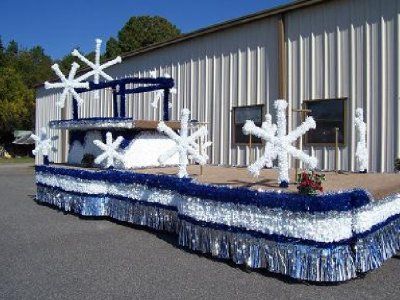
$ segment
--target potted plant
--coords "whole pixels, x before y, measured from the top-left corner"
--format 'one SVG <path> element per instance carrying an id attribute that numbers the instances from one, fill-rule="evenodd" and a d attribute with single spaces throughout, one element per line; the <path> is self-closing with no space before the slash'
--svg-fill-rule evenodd
<path id="1" fill-rule="evenodd" d="M 299 174 L 298 175 L 298 179 L 297 177 L 298 184 L 297 188 L 300 194 L 311 195 L 316 195 L 320 192 L 323 192 L 322 182 L 325 181 L 325 175 L 323 174 L 319 174 L 313 171 L 310 171 L 306 170 Z"/>

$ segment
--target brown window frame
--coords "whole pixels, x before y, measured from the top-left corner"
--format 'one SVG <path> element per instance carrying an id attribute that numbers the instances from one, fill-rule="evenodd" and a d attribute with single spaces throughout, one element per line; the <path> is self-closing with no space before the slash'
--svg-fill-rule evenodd
<path id="1" fill-rule="evenodd" d="M 236 142 L 236 127 L 239 123 L 236 123 L 235 124 L 236 114 L 236 110 L 241 108 L 260 107 L 261 107 L 261 118 L 262 122 L 263 122 L 265 111 L 265 105 L 263 104 L 253 104 L 255 105 L 250 105 L 236 106 L 232 107 L 232 113 L 233 115 L 231 124 L 232 128 L 232 145 L 237 146 L 239 146 L 248 145 L 249 143 Z M 252 144 L 258 146 L 263 145 L 263 141 L 255 141 L 253 136 L 252 140 Z M 241 124 L 244 125 L 244 123 L 240 123 Z"/>
<path id="2" fill-rule="evenodd" d="M 305 100 L 303 101 L 305 110 L 306 109 L 310 109 L 308 105 L 310 103 L 318 102 L 331 101 L 342 101 L 343 107 L 343 114 L 342 118 L 343 122 L 343 142 L 339 142 L 338 144 L 341 148 L 342 147 L 346 146 L 347 132 L 346 133 L 347 125 L 346 119 L 347 117 L 347 105 L 348 97 L 340 97 L 336 98 L 331 98 L 311 99 Z M 306 133 L 305 136 L 305 146 L 325 146 L 330 147 L 335 146 L 335 142 L 331 143 L 313 143 L 308 141 L 308 133 Z M 309 115 L 312 116 L 312 113 Z"/>

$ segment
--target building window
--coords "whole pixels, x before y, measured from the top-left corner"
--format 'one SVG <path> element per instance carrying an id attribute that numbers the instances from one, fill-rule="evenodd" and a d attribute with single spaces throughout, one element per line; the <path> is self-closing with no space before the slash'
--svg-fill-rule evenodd
<path id="1" fill-rule="evenodd" d="M 254 105 L 250 106 L 233 107 L 233 143 L 237 145 L 244 144 L 248 144 L 250 139 L 250 135 L 243 135 L 242 128 L 247 120 L 251 120 L 254 121 L 255 125 L 260 126 L 262 125 L 263 117 L 263 109 L 264 105 Z M 252 144 L 262 144 L 262 140 L 254 136 L 251 137 Z"/>
<path id="2" fill-rule="evenodd" d="M 308 115 L 312 116 L 316 122 L 316 129 L 307 132 L 305 140 L 306 144 L 311 145 L 315 145 L 334 146 L 336 137 L 336 128 L 339 128 L 338 133 L 338 139 L 339 145 L 345 145 L 345 115 L 346 113 L 345 106 L 347 98 L 342 98 L 338 99 L 311 100 L 304 101 L 305 107 L 311 111 Z"/>

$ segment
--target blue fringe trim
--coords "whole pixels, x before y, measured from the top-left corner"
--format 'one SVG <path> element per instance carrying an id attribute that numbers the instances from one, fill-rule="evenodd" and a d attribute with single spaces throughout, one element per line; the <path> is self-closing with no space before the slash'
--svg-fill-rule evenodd
<path id="1" fill-rule="evenodd" d="M 221 202 L 272 208 L 278 208 L 295 212 L 306 212 L 313 213 L 317 212 L 342 211 L 349 211 L 362 206 L 370 202 L 369 194 L 366 191 L 358 189 L 332 194 L 326 194 L 319 196 L 309 196 L 292 193 L 262 192 L 241 187 L 216 186 L 203 184 L 197 182 L 189 178 L 179 178 L 175 176 L 147 174 L 136 173 L 132 171 L 112 170 L 106 170 L 92 171 L 80 169 L 73 169 L 48 166 L 36 166 L 36 172 L 58 175 L 64 175 L 87 180 L 102 181 L 102 180 L 114 183 L 136 183 L 167 190 L 171 190 L 183 195 Z"/>
<path id="2" fill-rule="evenodd" d="M 362 273 L 377 268 L 400 248 L 400 218 L 395 218 L 383 223 L 373 231 L 362 237 L 353 239 L 347 243 L 335 245 L 327 242 L 326 247 L 317 247 L 323 245 L 309 245 L 306 241 L 293 239 L 279 240 L 271 240 L 267 237 L 256 235 L 246 230 L 221 226 L 215 226 L 210 223 L 200 222 L 178 214 L 175 207 L 170 207 L 154 203 L 126 198 L 100 194 L 96 195 L 68 192 L 61 189 L 38 184 L 37 195 L 37 201 L 53 205 L 66 211 L 70 211 L 85 216 L 108 216 L 117 220 L 145 226 L 158 230 L 164 230 L 170 232 L 177 233 L 179 244 L 193 250 L 211 254 L 216 257 L 231 260 L 238 264 L 245 264 L 252 268 L 262 268 L 303 280 L 336 282 L 348 280 L 357 276 L 357 273 Z"/>

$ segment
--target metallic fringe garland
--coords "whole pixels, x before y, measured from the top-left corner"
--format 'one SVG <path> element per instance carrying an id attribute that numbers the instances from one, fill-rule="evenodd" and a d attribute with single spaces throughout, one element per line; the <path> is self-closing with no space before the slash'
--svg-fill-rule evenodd
<path id="1" fill-rule="evenodd" d="M 231 259 L 237 264 L 245 264 L 252 268 L 263 268 L 276 273 L 280 273 L 298 279 L 314 281 L 326 281 L 335 282 L 348 280 L 356 276 L 353 254 L 350 246 L 344 245 L 328 248 L 320 248 L 301 244 L 283 243 L 272 242 L 261 238 L 255 238 L 247 234 L 241 234 L 229 232 L 192 224 L 182 219 L 180 223 L 179 240 L 179 244 L 188 248 L 205 253 L 210 253 L 216 257 L 226 259 Z"/>
<path id="2" fill-rule="evenodd" d="M 398 250 L 400 250 L 400 217 L 387 225 L 362 238 L 358 238 L 354 248 L 355 254 L 355 260 L 358 272 L 363 273 L 380 267 L 383 262 L 395 255 Z"/>
<path id="3" fill-rule="evenodd" d="M 130 201 L 107 197 L 77 195 L 42 186 L 38 186 L 36 201 L 53 205 L 65 211 L 76 213 L 83 216 L 99 216 L 110 217 L 117 220 L 143 226 L 162 231 L 177 233 L 177 228 L 178 220 L 176 211 L 149 205 L 143 205 L 136 201 Z"/>
<path id="4" fill-rule="evenodd" d="M 85 216 L 107 216 L 117 220 L 145 226 L 158 230 L 177 233 L 179 237 L 179 244 L 193 250 L 211 254 L 216 257 L 224 259 L 230 259 L 237 264 L 244 264 L 252 268 L 263 268 L 269 271 L 286 275 L 297 279 L 313 281 L 338 282 L 357 277 L 357 273 L 363 273 L 379 267 L 386 260 L 395 254 L 396 250 L 400 250 L 400 219 L 395 220 L 384 227 L 358 240 L 352 245 L 346 245 L 328 246 L 324 248 L 301 244 L 301 240 L 297 243 L 282 243 L 254 237 L 248 234 L 226 231 L 192 223 L 188 220 L 180 218 L 176 210 L 160 207 L 153 203 L 145 203 L 138 201 L 95 196 L 83 196 L 43 186 L 37 186 L 37 201 L 53 205 L 65 211 L 70 211 Z"/>

